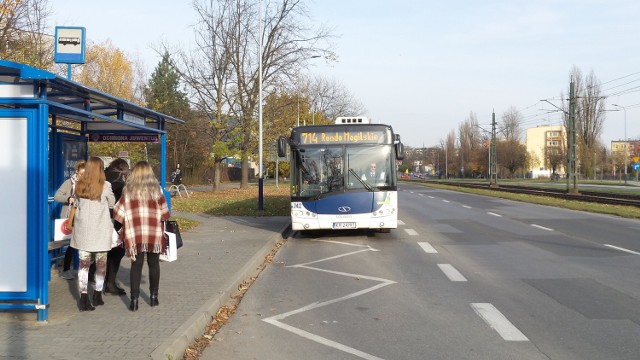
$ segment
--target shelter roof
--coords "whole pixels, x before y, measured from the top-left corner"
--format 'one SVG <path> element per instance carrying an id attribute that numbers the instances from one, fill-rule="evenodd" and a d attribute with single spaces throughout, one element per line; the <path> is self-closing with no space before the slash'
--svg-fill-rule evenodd
<path id="1" fill-rule="evenodd" d="M 92 88 L 42 69 L 35 68 L 27 65 L 4 60 L 0 60 L 0 105 L 26 106 L 45 103 L 49 106 L 49 114 L 71 121 L 80 122 L 85 125 L 84 132 L 140 132 L 163 133 L 166 123 L 184 124 L 184 121 L 165 114 L 154 111 L 139 105 Z"/>

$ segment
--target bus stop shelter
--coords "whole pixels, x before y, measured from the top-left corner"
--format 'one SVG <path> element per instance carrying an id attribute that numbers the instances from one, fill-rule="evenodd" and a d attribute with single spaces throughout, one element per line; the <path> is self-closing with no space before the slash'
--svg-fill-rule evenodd
<path id="1" fill-rule="evenodd" d="M 159 143 L 159 175 L 162 188 L 166 188 L 166 123 L 184 124 L 183 121 L 88 87 L 50 72 L 18 63 L 0 60 L 0 175 L 2 186 L 0 201 L 0 218 L 4 224 L 0 241 L 0 310 L 35 311 L 38 321 L 47 321 L 49 308 L 48 289 L 52 265 L 50 245 L 53 240 L 53 222 L 59 215 L 51 199 L 59 185 L 74 172 L 76 162 L 88 158 L 87 141 L 140 142 Z"/>

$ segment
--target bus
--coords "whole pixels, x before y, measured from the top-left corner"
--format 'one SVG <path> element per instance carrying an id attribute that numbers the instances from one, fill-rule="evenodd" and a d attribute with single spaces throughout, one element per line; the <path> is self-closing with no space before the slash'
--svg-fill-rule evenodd
<path id="1" fill-rule="evenodd" d="M 373 124 L 367 117 L 338 117 L 333 125 L 309 125 L 294 127 L 289 137 L 279 137 L 277 149 L 280 157 L 286 156 L 288 144 L 290 157 L 290 183 L 292 230 L 302 231 L 313 230 L 369 229 L 384 232 L 397 228 L 398 209 L 397 188 L 397 160 L 404 159 L 404 148 L 399 135 L 395 134 L 391 126 L 382 124 Z"/>

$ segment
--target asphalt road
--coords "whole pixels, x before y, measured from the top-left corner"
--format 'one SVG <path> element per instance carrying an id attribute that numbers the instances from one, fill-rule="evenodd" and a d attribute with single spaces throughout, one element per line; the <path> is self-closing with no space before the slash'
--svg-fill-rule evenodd
<path id="1" fill-rule="evenodd" d="M 611 217 L 409 185 L 401 185 L 400 201 L 402 226 L 388 234 L 355 232 L 302 235 L 296 232 L 248 291 L 232 319 L 224 326 L 204 353 L 202 359 L 471 359 L 638 359 L 640 327 L 640 244 L 637 240 L 640 222 Z"/>

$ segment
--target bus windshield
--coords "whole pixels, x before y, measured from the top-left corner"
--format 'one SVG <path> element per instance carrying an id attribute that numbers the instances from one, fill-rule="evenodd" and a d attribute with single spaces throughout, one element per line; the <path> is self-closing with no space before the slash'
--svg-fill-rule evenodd
<path id="1" fill-rule="evenodd" d="M 396 188 L 395 176 L 391 176 L 395 171 L 395 162 L 392 145 L 376 145 L 372 146 L 350 145 L 327 145 L 325 146 L 300 146 L 292 155 L 292 196 L 298 198 L 312 198 L 331 193 L 351 191 L 369 191 L 390 190 Z"/>

